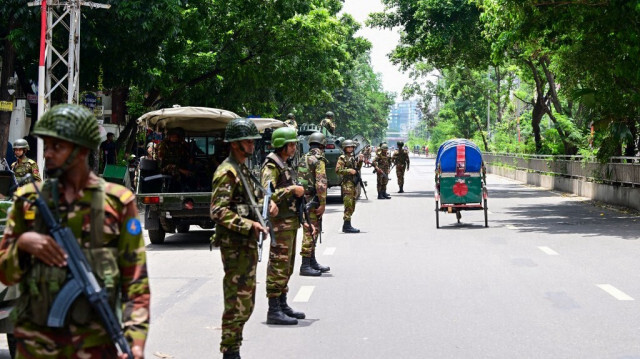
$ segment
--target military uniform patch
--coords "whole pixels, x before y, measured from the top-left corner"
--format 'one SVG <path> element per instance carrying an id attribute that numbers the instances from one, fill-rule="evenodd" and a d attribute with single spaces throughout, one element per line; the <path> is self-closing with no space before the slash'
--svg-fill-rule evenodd
<path id="1" fill-rule="evenodd" d="M 140 221 L 136 218 L 131 218 L 127 223 L 127 229 L 128 233 L 135 236 L 136 235 L 140 234 L 141 230 L 141 225 Z"/>

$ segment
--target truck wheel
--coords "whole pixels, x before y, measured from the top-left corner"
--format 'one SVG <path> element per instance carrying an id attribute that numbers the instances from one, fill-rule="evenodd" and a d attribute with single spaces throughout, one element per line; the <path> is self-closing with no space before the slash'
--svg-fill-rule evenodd
<path id="1" fill-rule="evenodd" d="M 12 359 L 15 358 L 16 352 L 16 348 L 17 344 L 13 334 L 9 333 L 7 335 L 7 339 L 10 356 Z"/>
<path id="2" fill-rule="evenodd" d="M 165 235 L 165 231 L 161 228 L 157 230 L 148 230 L 149 238 L 152 244 L 162 244 L 164 243 Z"/>
<path id="3" fill-rule="evenodd" d="M 180 233 L 188 233 L 190 228 L 190 225 L 188 224 L 178 224 L 176 227 L 177 232 Z"/>

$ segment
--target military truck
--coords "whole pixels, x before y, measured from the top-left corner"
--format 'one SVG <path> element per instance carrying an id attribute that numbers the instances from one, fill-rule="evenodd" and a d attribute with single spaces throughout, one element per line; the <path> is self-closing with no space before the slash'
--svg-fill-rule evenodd
<path id="1" fill-rule="evenodd" d="M 180 128 L 184 131 L 186 144 L 190 150 L 190 158 L 184 158 L 192 175 L 188 177 L 184 183 L 180 183 L 161 169 L 159 161 L 152 159 L 141 159 L 137 175 L 136 192 L 138 203 L 145 208 L 144 212 L 145 226 L 152 244 L 163 244 L 167 233 L 187 233 L 192 225 L 197 225 L 204 229 L 214 229 L 214 222 L 210 219 L 211 183 L 213 173 L 219 164 L 229 155 L 229 145 L 223 141 L 226 125 L 239 115 L 229 111 L 202 107 L 182 107 L 177 106 L 147 113 L 137 119 L 138 126 L 160 133 L 170 129 Z M 271 119 L 251 119 L 262 132 L 267 128 L 286 126 L 283 122 Z"/>
<path id="2" fill-rule="evenodd" d="M 19 292 L 17 286 L 8 287 L 0 282 L 0 333 L 7 333 L 7 338 L 10 354 L 12 358 L 15 356 L 15 348 L 16 344 L 12 334 L 13 330 L 13 326 L 9 316 L 14 305 L 19 296 Z M 13 172 L 7 169 L 0 170 L 0 233 L 4 232 L 9 211 L 12 204 L 10 193 L 12 187 L 15 183 L 15 177 Z"/>

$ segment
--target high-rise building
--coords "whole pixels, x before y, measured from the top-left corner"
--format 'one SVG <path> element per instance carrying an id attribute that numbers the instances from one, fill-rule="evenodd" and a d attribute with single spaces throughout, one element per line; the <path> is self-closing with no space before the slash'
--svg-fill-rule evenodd
<path id="1" fill-rule="evenodd" d="M 419 124 L 422 116 L 419 106 L 419 101 L 415 100 L 408 100 L 396 103 L 392 107 L 388 119 L 388 140 L 391 142 L 398 140 L 407 140 L 409 131 Z"/>

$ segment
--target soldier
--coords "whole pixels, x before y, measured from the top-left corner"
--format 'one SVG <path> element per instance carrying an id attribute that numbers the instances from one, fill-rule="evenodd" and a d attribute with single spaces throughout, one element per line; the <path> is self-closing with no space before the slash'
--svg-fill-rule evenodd
<path id="1" fill-rule="evenodd" d="M 256 187 L 259 181 L 253 177 L 244 163 L 252 154 L 255 148 L 254 140 L 262 138 L 253 122 L 247 119 L 233 119 L 227 126 L 224 141 L 230 143 L 230 154 L 216 170 L 213 176 L 210 215 L 216 226 L 215 234 L 213 238 L 213 246 L 219 247 L 225 274 L 223 281 L 224 307 L 222 318 L 222 331 L 220 349 L 225 359 L 239 359 L 243 328 L 251 315 L 255 304 L 256 282 L 256 269 L 258 261 L 258 252 L 257 239 L 260 232 L 267 234 L 267 228 L 262 226 L 249 206 L 255 201 Z M 275 203 L 270 202 L 270 215 L 278 214 Z M 247 189 L 243 183 L 247 183 Z"/>
<path id="2" fill-rule="evenodd" d="M 356 158 L 353 153 L 356 146 L 353 140 L 345 140 L 342 145 L 344 152 L 338 159 L 335 170 L 337 174 L 342 176 L 342 181 L 341 185 L 344 207 L 343 224 L 342 231 L 345 233 L 360 233 L 359 229 L 352 227 L 351 222 L 351 217 L 355 209 L 356 195 L 357 191 L 356 176 L 360 171 L 363 164 L 363 155 L 361 154 Z"/>
<path id="3" fill-rule="evenodd" d="M 330 111 L 328 111 L 325 115 L 325 119 L 322 120 L 320 124 L 321 127 L 326 129 L 328 133 L 329 134 L 333 135 L 335 132 L 335 124 L 333 123 L 334 113 Z"/>
<path id="4" fill-rule="evenodd" d="M 326 165 L 328 162 L 324 155 L 324 150 L 327 143 L 326 137 L 320 132 L 314 132 L 309 136 L 308 141 L 310 148 L 309 152 L 299 161 L 298 170 L 299 181 L 305 189 L 305 198 L 308 204 L 315 202 L 317 207 L 309 211 L 311 224 L 320 232 L 321 228 L 320 224 L 326 207 L 327 187 Z M 300 275 L 305 276 L 320 276 L 322 273 L 330 271 L 330 267 L 320 265 L 315 258 L 316 238 L 308 233 L 308 231 L 304 231 L 303 240 L 301 249 L 302 263 L 300 269 Z"/>
<path id="5" fill-rule="evenodd" d="M 274 188 L 272 198 L 278 206 L 278 214 L 272 217 L 272 222 L 275 234 L 275 243 L 270 246 L 269 262 L 267 267 L 266 290 L 269 307 L 267 317 L 267 324 L 288 325 L 294 325 L 298 323 L 297 319 L 305 319 L 305 313 L 294 311 L 287 303 L 288 282 L 293 272 L 297 231 L 300 226 L 298 202 L 295 198 L 301 198 L 304 194 L 304 187 L 295 184 L 295 175 L 287 163 L 287 160 L 295 155 L 298 141 L 296 131 L 288 126 L 274 130 L 271 139 L 271 143 L 275 150 L 268 155 L 262 167 L 261 178 L 262 186 Z"/>
<path id="6" fill-rule="evenodd" d="M 23 178 L 28 174 L 32 175 L 37 182 L 41 181 L 39 170 L 37 163 L 33 160 L 27 158 L 26 154 L 29 149 L 29 145 L 25 139 L 19 139 L 14 142 L 13 146 L 13 150 L 16 157 L 17 161 L 11 164 L 11 169 L 15 174 L 16 178 L 19 180 Z"/>
<path id="7" fill-rule="evenodd" d="M 130 344 L 134 358 L 142 358 L 149 325 L 149 313 L 150 295 L 146 264 L 145 246 L 134 195 L 126 187 L 104 181 L 91 171 L 88 162 L 90 151 L 97 150 L 100 143 L 98 124 L 92 113 L 78 105 L 64 104 L 53 107 L 35 125 L 33 134 L 43 138 L 47 181 L 37 184 L 53 213 L 59 214 L 61 223 L 70 228 L 76 237 L 101 285 L 107 291 L 115 314 L 121 309 L 125 336 Z M 33 183 L 17 188 L 15 200 L 0 246 L 0 281 L 7 285 L 20 284 L 21 296 L 13 313 L 15 317 L 14 334 L 17 341 L 17 358 L 127 358 L 126 354 L 118 355 L 112 339 L 105 330 L 100 318 L 89 305 L 85 297 L 78 298 L 69 311 L 68 322 L 63 328 L 47 327 L 47 318 L 54 299 L 66 282 L 68 271 L 66 253 L 48 233 L 36 206 L 31 202 L 37 195 Z M 122 303 L 116 312 L 116 303 Z"/>
<path id="8" fill-rule="evenodd" d="M 365 145 L 367 146 L 363 149 L 364 161 L 364 165 L 365 167 L 369 167 L 370 165 L 372 149 L 370 145 Z"/>
<path id="9" fill-rule="evenodd" d="M 396 172 L 399 189 L 399 193 L 404 193 L 403 189 L 404 181 L 404 177 L 405 167 L 407 172 L 409 171 L 410 162 L 409 155 L 408 151 L 404 147 L 404 142 L 400 141 L 397 144 L 398 150 L 394 153 L 392 157 L 392 161 L 396 168 Z"/>
<path id="10" fill-rule="evenodd" d="M 295 115 L 293 113 L 289 113 L 287 116 L 287 120 L 284 121 L 284 123 L 288 126 L 294 128 L 297 132 L 298 128 L 298 125 L 295 119 Z"/>
<path id="11" fill-rule="evenodd" d="M 166 174 L 172 176 L 172 179 L 169 191 L 182 191 L 184 186 L 189 184 L 189 180 L 193 173 L 189 168 L 191 161 L 190 151 L 188 145 L 184 140 L 184 130 L 181 128 L 172 128 L 167 131 L 167 136 L 157 147 L 157 158 L 160 162 L 161 171 Z"/>
<path id="12" fill-rule="evenodd" d="M 377 174 L 377 181 L 378 199 L 389 199 L 392 197 L 386 192 L 386 188 L 388 181 L 388 175 L 390 171 L 391 161 L 388 155 L 388 145 L 384 142 L 380 147 L 379 153 L 376 156 L 372 164 Z"/>

